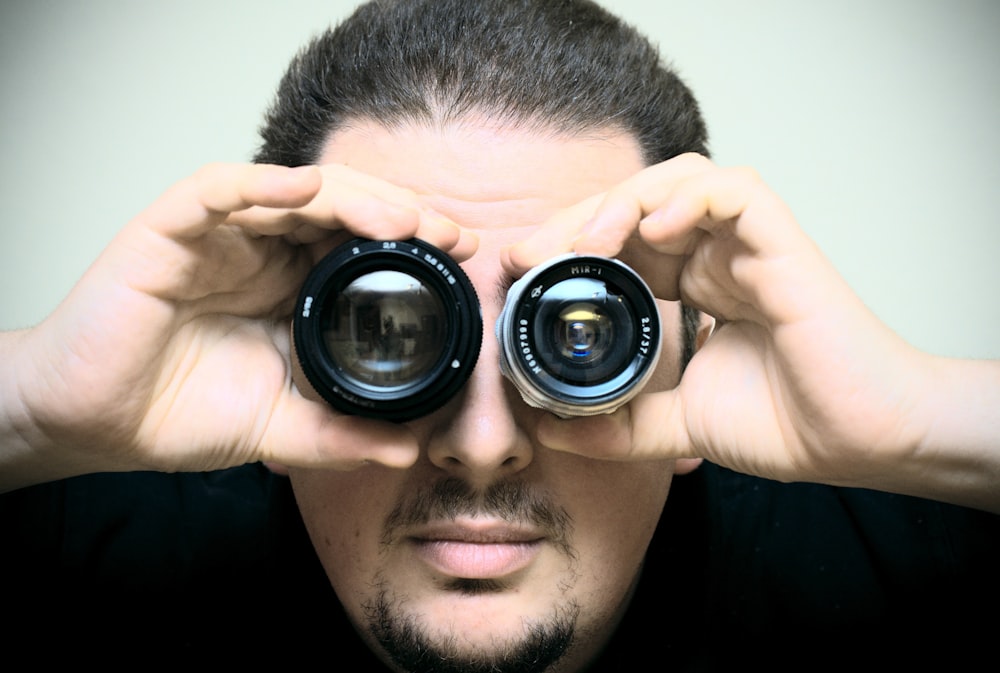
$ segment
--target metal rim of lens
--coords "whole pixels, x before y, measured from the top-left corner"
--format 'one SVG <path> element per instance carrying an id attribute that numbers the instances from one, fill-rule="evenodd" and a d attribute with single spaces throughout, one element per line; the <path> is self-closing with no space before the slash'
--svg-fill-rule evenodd
<path id="1" fill-rule="evenodd" d="M 416 239 L 401 241 L 375 241 L 367 239 L 354 239 L 337 247 L 317 264 L 307 278 L 300 292 L 293 321 L 293 336 L 295 353 L 303 373 L 314 390 L 333 407 L 342 412 L 400 422 L 421 417 L 439 408 L 465 384 L 475 366 L 481 346 L 483 327 L 479 302 L 471 282 L 458 264 L 445 253 L 429 243 Z M 438 295 L 444 310 L 444 341 L 435 364 L 419 380 L 382 391 L 359 383 L 341 371 L 324 343 L 324 311 L 340 292 L 357 279 L 373 271 L 399 271 L 418 280 Z"/>
<path id="2" fill-rule="evenodd" d="M 628 266 L 616 259 L 569 254 L 555 258 L 531 271 L 512 285 L 506 303 L 496 324 L 496 336 L 500 342 L 501 368 L 529 405 L 546 409 L 564 417 L 596 415 L 613 411 L 639 393 L 655 369 L 661 349 L 661 324 L 654 296 L 642 278 Z M 630 355 L 621 371 L 598 385 L 582 385 L 560 380 L 540 360 L 533 334 L 533 322 L 539 301 L 549 289 L 563 281 L 574 277 L 603 279 L 620 289 L 635 313 L 635 337 L 629 347 Z"/>

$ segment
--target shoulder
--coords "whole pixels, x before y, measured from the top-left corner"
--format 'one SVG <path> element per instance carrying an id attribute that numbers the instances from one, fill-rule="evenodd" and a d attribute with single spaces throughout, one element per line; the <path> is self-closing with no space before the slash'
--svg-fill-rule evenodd
<path id="1" fill-rule="evenodd" d="M 746 476 L 709 464 L 692 474 L 676 478 L 648 560 L 638 600 L 649 611 L 654 609 L 679 650 L 699 642 L 698 657 L 723 657 L 725 652 L 740 652 L 744 663 L 755 658 L 773 665 L 775 636 L 781 634 L 782 641 L 833 653 L 845 662 L 864 653 L 868 661 L 914 658 L 920 664 L 939 657 L 976 654 L 990 624 L 981 618 L 983 607 L 1000 602 L 1000 516 L 928 500 L 859 489 L 847 489 L 811 484 L 786 484 Z"/>

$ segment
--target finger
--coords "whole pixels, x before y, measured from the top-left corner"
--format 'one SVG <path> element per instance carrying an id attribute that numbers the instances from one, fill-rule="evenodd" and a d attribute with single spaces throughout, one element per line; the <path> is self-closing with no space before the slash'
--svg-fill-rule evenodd
<path id="1" fill-rule="evenodd" d="M 658 250 L 675 254 L 691 251 L 699 229 L 719 239 L 736 237 L 752 252 L 766 251 L 777 255 L 798 245 L 803 236 L 794 225 L 794 219 L 786 205 L 768 188 L 756 171 L 743 167 L 731 167 L 692 175 L 675 185 L 669 198 L 656 210 L 643 219 L 640 228 L 641 237 Z"/>
<path id="2" fill-rule="evenodd" d="M 266 434 L 262 441 L 264 460 L 294 467 L 350 469 L 372 462 L 395 468 L 408 468 L 417 460 L 419 449 L 415 438 L 405 426 L 360 417 L 337 414 L 324 404 L 306 399 L 296 394 L 290 394 L 270 419 Z"/>
<path id="3" fill-rule="evenodd" d="M 423 228 L 419 229 L 415 236 L 439 248 L 458 262 L 463 262 L 470 258 L 478 248 L 479 238 L 475 232 L 459 227 L 445 226 L 438 235 Z M 338 236 L 336 232 L 327 227 L 304 225 L 283 236 L 286 241 L 294 245 L 308 245 L 314 247 L 313 258 L 316 262 L 337 245 L 345 242 L 351 236 Z M 351 233 L 346 230 L 341 230 L 341 233 Z"/>
<path id="4" fill-rule="evenodd" d="M 262 235 L 283 236 L 291 242 L 314 243 L 330 235 L 332 231 L 345 230 L 356 236 L 380 240 L 402 240 L 417 237 L 446 251 L 456 249 L 459 255 L 470 254 L 476 247 L 455 222 L 437 212 L 425 207 L 413 192 L 341 165 L 332 164 L 320 167 L 324 184 L 316 197 L 303 206 L 284 210 L 259 207 L 234 213 L 226 220 Z"/>
<path id="5" fill-rule="evenodd" d="M 640 395 L 612 414 L 568 419 L 547 415 L 542 416 L 536 429 L 538 440 L 543 446 L 556 450 L 574 453 L 597 459 L 628 461 L 693 458 L 691 443 L 684 420 L 681 397 L 676 390 Z"/>
<path id="6" fill-rule="evenodd" d="M 136 219 L 136 223 L 173 238 L 191 238 L 199 236 L 217 226 L 232 212 L 258 206 L 277 208 L 291 208 L 303 206 L 315 197 L 322 183 L 321 176 L 315 167 L 291 168 L 267 165 L 212 164 L 202 168 L 164 193 L 154 204 Z"/>
<path id="7" fill-rule="evenodd" d="M 369 200 L 369 205 L 372 200 L 395 205 L 411 216 L 399 222 L 379 222 L 378 215 L 355 217 L 355 213 L 344 213 L 340 214 L 350 231 L 356 235 L 377 240 L 404 240 L 410 238 L 418 238 L 450 253 L 460 261 L 472 255 L 478 245 L 478 239 L 446 216 L 437 211 L 427 207 L 413 191 L 339 164 L 322 166 L 326 180 L 343 181 L 354 186 L 360 196 Z"/>
<path id="8" fill-rule="evenodd" d="M 455 243 L 452 247 L 443 249 L 455 260 L 460 263 L 466 261 L 472 257 L 478 249 L 479 243 L 479 238 L 476 233 L 460 227 L 459 230 L 459 236 Z"/>
<path id="9" fill-rule="evenodd" d="M 307 203 L 293 208 L 256 207 L 230 214 L 226 221 L 262 235 L 273 236 L 291 236 L 302 230 L 308 231 L 304 238 L 318 239 L 318 232 L 345 229 L 356 235 L 369 238 L 378 237 L 389 240 L 410 237 L 419 229 L 421 215 L 416 207 L 386 200 L 355 184 L 348 182 L 324 179 L 322 188 L 316 196 Z"/>
<path id="10" fill-rule="evenodd" d="M 627 245 L 642 219 L 662 206 L 669 197 L 674 182 L 698 173 L 710 171 L 714 166 L 707 158 L 695 154 L 685 154 L 645 169 L 603 194 L 593 196 L 563 211 L 547 222 L 532 236 L 503 252 L 502 260 L 505 270 L 516 277 L 553 256 L 570 251 L 608 257 L 617 257 Z"/>
<path id="11" fill-rule="evenodd" d="M 551 258 L 572 251 L 574 244 L 582 229 L 592 216 L 596 208 L 603 198 L 603 195 L 595 195 L 557 213 L 540 226 L 530 235 L 518 243 L 503 249 L 501 253 L 501 262 L 505 271 L 515 277 L 519 277 L 529 270 Z"/>
<path id="12" fill-rule="evenodd" d="M 656 298 L 672 301 L 681 300 L 680 284 L 682 272 L 689 259 L 686 255 L 663 254 L 653 249 L 636 237 L 627 241 L 617 258 L 635 270 L 646 283 Z"/>
<path id="13" fill-rule="evenodd" d="M 704 157 L 696 154 L 685 154 L 647 168 L 617 185 L 606 194 L 575 242 L 575 250 L 580 253 L 616 257 L 636 231 L 640 221 L 663 206 L 670 199 L 676 184 L 693 176 L 706 173 L 714 169 L 714 164 Z"/>
<path id="14" fill-rule="evenodd" d="M 314 264 L 336 247 L 350 239 L 350 235 L 339 235 L 327 228 L 310 225 L 306 225 L 284 236 L 284 240 L 296 246 L 302 245 L 309 246 L 311 258 Z M 450 232 L 444 241 L 439 238 L 435 241 L 433 236 L 418 233 L 418 237 L 440 248 L 457 262 L 461 263 L 472 257 L 478 247 L 479 239 L 475 232 L 459 227 Z M 342 229 L 341 234 L 350 234 Z"/>

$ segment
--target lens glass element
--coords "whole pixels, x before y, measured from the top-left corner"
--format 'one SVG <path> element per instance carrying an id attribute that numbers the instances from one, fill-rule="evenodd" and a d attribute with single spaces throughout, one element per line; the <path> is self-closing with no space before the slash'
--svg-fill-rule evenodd
<path id="1" fill-rule="evenodd" d="M 600 356 L 613 341 L 613 326 L 598 306 L 587 303 L 575 303 L 559 314 L 560 322 L 553 324 L 557 329 L 556 339 L 562 350 L 563 357 L 575 362 L 588 362 Z"/>
<path id="2" fill-rule="evenodd" d="M 362 275 L 349 284 L 330 304 L 330 309 L 325 317 L 324 337 L 331 357 L 344 373 L 360 385 L 381 388 L 408 385 L 430 372 L 441 356 L 442 330 L 445 319 L 444 308 L 440 297 L 415 277 L 398 271 L 382 270 Z"/>
<path id="3" fill-rule="evenodd" d="M 618 289 L 599 278 L 572 278 L 557 283 L 545 291 L 538 300 L 534 322 L 534 341 L 544 367 L 559 380 L 574 384 L 591 385 L 602 383 L 619 374 L 632 358 L 632 340 L 634 332 L 631 322 L 631 312 L 626 299 Z"/>

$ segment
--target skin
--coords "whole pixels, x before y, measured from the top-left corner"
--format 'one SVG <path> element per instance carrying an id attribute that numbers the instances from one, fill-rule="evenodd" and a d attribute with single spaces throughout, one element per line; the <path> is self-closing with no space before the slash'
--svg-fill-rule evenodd
<path id="1" fill-rule="evenodd" d="M 634 142 L 619 133 L 590 138 L 572 138 L 470 125 L 443 128 L 407 127 L 391 130 L 372 124 L 357 124 L 332 136 L 322 161 L 345 165 L 413 191 L 424 205 L 477 234 L 477 252 L 462 265 L 479 293 L 487 332 L 478 364 L 464 392 L 438 412 L 408 424 L 421 446 L 415 465 L 403 471 L 373 464 L 350 473 L 292 469 L 290 473 L 299 505 L 324 567 L 352 619 L 365 631 L 365 609 L 383 589 L 401 601 L 403 614 L 415 617 L 440 644 L 453 637 L 458 653 L 483 653 L 525 635 L 525 621 L 546 621 L 555 610 L 579 607 L 579 641 L 558 670 L 576 670 L 600 648 L 617 623 L 667 495 L 675 466 L 672 460 L 608 462 L 543 448 L 535 430 L 544 413 L 527 406 L 499 373 L 497 344 L 490 331 L 504 300 L 496 288 L 510 281 L 501 263 L 503 249 L 527 236 L 560 210 L 614 185 L 643 168 Z M 428 530 L 448 526 L 447 538 L 470 541 L 486 527 L 508 528 L 498 513 L 486 509 L 464 512 L 453 518 L 438 514 L 396 532 L 387 543 L 383 536 L 387 516 L 421 489 L 451 476 L 478 491 L 498 482 L 518 481 L 567 517 L 560 534 L 529 522 L 525 536 L 538 541 L 538 551 L 524 567 L 485 570 L 483 576 L 500 586 L 488 592 L 471 592 L 453 581 L 461 578 L 455 569 L 428 561 L 412 538 L 429 535 Z M 679 379 L 677 338 L 666 346 L 655 386 L 670 387 Z M 664 324 L 679 325 L 678 304 L 662 302 Z"/>
<path id="2" fill-rule="evenodd" d="M 871 314 L 800 228 L 783 202 L 749 169 L 717 167 L 703 157 L 685 156 L 643 167 L 630 140 L 610 132 L 572 139 L 468 119 L 461 127 L 382 129 L 359 123 L 332 138 L 322 166 L 299 168 L 211 164 L 173 187 L 123 229 L 58 308 L 36 328 L 0 334 L 0 491 L 102 470 L 214 470 L 259 460 L 288 465 L 320 555 L 351 614 L 360 620 L 376 582 L 392 577 L 391 593 L 441 635 L 456 627 L 465 651 L 485 644 L 484 632 L 513 637 L 521 631 L 512 606 L 540 619 L 553 614 L 552 605 L 580 606 L 584 646 L 562 662 L 570 670 L 583 664 L 610 631 L 628 593 L 672 476 L 700 458 L 765 478 L 875 488 L 1000 511 L 1000 418 L 1000 363 L 939 358 L 914 350 Z M 659 298 L 684 301 L 714 317 L 718 326 L 677 383 L 677 364 L 667 359 L 650 391 L 611 415 L 564 420 L 526 408 L 499 376 L 494 343 L 487 337 L 481 361 L 463 395 L 434 415 L 406 426 L 344 416 L 302 395 L 291 379 L 287 321 L 296 292 L 316 259 L 346 234 L 393 239 L 421 237 L 463 262 L 482 296 L 487 326 L 500 308 L 496 288 L 554 255 L 570 251 L 619 256 L 642 274 Z M 390 510 L 444 476 L 479 490 L 492 483 L 522 484 L 573 525 L 547 529 L 531 521 L 518 529 L 466 511 L 451 528 L 420 521 L 392 529 L 382 548 L 378 541 Z M 456 589 L 418 540 L 470 531 L 484 538 L 502 533 L 537 550 L 517 572 L 473 593 Z M 663 303 L 665 324 L 676 323 L 676 305 Z"/>
<path id="3" fill-rule="evenodd" d="M 487 235 L 481 245 L 499 255 L 504 273 L 515 277 L 553 256 L 571 251 L 621 257 L 639 271 L 661 299 L 682 300 L 716 319 L 718 327 L 673 389 L 669 377 L 612 415 L 564 421 L 548 415 L 539 418 L 533 438 L 548 448 L 616 461 L 704 458 L 739 471 L 775 479 L 874 488 L 1000 512 L 1000 455 L 996 450 L 1000 402 L 1000 362 L 940 358 L 915 350 L 872 315 L 802 230 L 785 204 L 750 169 L 719 167 L 703 157 L 684 155 L 652 166 L 618 165 L 588 164 L 575 155 L 547 172 L 584 171 L 586 180 L 552 208 L 583 198 L 557 212 L 541 210 L 547 175 L 539 175 L 530 194 L 514 194 L 510 187 L 545 158 L 517 162 L 494 140 L 491 153 L 468 157 L 470 175 L 504 164 L 493 195 L 475 196 L 476 177 L 457 178 L 458 193 L 436 205 L 416 192 L 340 163 L 300 168 L 226 164 L 209 165 L 174 186 L 125 226 L 51 316 L 33 328 L 0 334 L 0 492 L 85 473 L 138 470 L 212 470 L 258 461 L 301 467 L 347 470 L 372 462 L 402 469 L 418 461 L 421 439 L 408 427 L 334 414 L 327 406 L 304 397 L 291 381 L 287 320 L 304 277 L 336 237 L 348 234 L 387 239 L 423 238 L 462 262 L 477 252 L 486 225 L 501 226 L 513 245 Z M 482 199 L 483 203 L 461 226 L 440 211 Z M 443 160 L 449 154 L 427 139 L 425 156 Z M 606 149 L 613 134 L 580 139 Z M 531 139 L 540 146 L 553 137 L 543 133 Z M 501 129 L 478 125 L 487 136 Z"/>
<path id="4" fill-rule="evenodd" d="M 558 219 L 545 229 L 505 251 L 505 269 L 520 274 L 559 250 L 620 257 L 635 266 L 659 297 L 678 299 L 713 316 L 719 326 L 689 366 L 679 387 L 640 397 L 614 414 L 568 421 L 547 416 L 538 432 L 545 446 L 597 457 L 632 460 L 658 456 L 699 456 L 740 471 L 783 481 L 808 481 L 897 492 L 1000 512 L 1000 454 L 996 449 L 1000 402 L 1000 362 L 937 357 L 913 348 L 873 315 L 797 223 L 788 207 L 751 168 L 720 168 L 701 156 L 684 155 L 645 169 Z"/>

